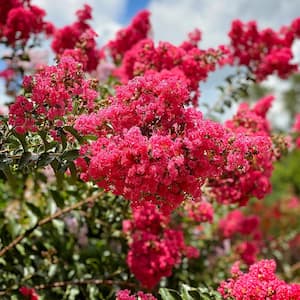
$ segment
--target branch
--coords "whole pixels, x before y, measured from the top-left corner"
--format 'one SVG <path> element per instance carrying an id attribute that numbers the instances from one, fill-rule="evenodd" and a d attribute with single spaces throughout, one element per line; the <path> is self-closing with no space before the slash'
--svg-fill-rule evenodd
<path id="1" fill-rule="evenodd" d="M 26 237 L 28 236 L 39 227 L 40 227 L 63 215 L 88 203 L 93 202 L 104 193 L 102 191 L 97 193 L 86 199 L 76 203 L 61 210 L 59 210 L 55 213 L 42 219 L 35 225 L 31 228 L 27 230 L 22 234 L 18 236 L 9 244 L 3 248 L 0 252 L 0 257 L 4 255 L 8 251 L 13 248 L 18 244 Z"/>
<path id="2" fill-rule="evenodd" d="M 116 281 L 109 279 L 82 279 L 84 280 L 64 281 L 60 281 L 47 284 L 43 284 L 32 287 L 37 290 L 42 290 L 55 287 L 64 287 L 70 285 L 90 285 L 88 284 L 97 285 L 109 285 L 109 286 L 113 285 L 117 285 L 126 287 L 137 288 L 136 284 L 129 282 Z"/>
<path id="3" fill-rule="evenodd" d="M 115 281 L 111 279 L 82 279 L 84 280 L 63 281 L 59 281 L 46 284 L 42 284 L 34 286 L 32 287 L 36 290 L 43 290 L 53 288 L 61 287 L 65 287 L 70 285 L 74 286 L 87 285 L 91 284 L 92 285 L 105 285 L 109 286 L 116 285 L 123 287 L 132 288 L 138 288 L 137 284 L 129 282 L 118 281 L 118 280 Z M 6 290 L 0 290 L 0 296 L 8 295 L 9 294 L 13 291 L 18 290 L 15 288 L 10 288 Z"/>

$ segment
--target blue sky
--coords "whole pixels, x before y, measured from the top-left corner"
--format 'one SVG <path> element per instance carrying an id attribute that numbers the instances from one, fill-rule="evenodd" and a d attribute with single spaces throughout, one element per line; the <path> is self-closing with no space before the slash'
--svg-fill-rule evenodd
<path id="1" fill-rule="evenodd" d="M 150 1 L 151 0 L 127 0 L 126 6 L 124 11 L 121 17 L 120 18 L 120 22 L 124 24 L 125 24 L 129 23 L 132 18 L 137 12 L 147 7 Z"/>

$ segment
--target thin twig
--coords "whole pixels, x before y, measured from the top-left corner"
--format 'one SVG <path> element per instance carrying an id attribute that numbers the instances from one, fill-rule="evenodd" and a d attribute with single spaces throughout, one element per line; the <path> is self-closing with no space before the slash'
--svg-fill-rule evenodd
<path id="1" fill-rule="evenodd" d="M 26 237 L 28 236 L 39 227 L 40 227 L 63 215 L 84 205 L 88 203 L 93 202 L 99 197 L 100 197 L 103 192 L 99 192 L 86 199 L 76 203 L 61 210 L 59 210 L 55 213 L 42 219 L 36 223 L 33 227 L 27 230 L 22 234 L 18 236 L 9 244 L 3 248 L 0 252 L 0 257 L 2 256 L 8 251 L 13 248 L 18 244 Z"/>
<path id="2" fill-rule="evenodd" d="M 53 288 L 64 287 L 72 285 L 72 286 L 87 285 L 107 285 L 109 286 L 116 285 L 129 288 L 137 288 L 137 284 L 129 282 L 119 281 L 117 280 L 115 281 L 111 279 L 86 279 L 84 280 L 63 281 L 59 281 L 46 284 L 42 284 L 34 286 L 32 287 L 36 290 L 43 290 Z M 9 294 L 13 291 L 18 290 L 15 288 L 8 288 L 10 289 L 0 291 L 0 296 L 8 295 Z"/>
<path id="3" fill-rule="evenodd" d="M 90 285 L 88 284 L 95 285 L 107 285 L 111 286 L 112 285 L 116 285 L 134 288 L 136 288 L 136 284 L 130 282 L 116 281 L 109 279 L 82 279 L 84 280 L 64 281 L 60 281 L 47 284 L 43 284 L 35 286 L 34 285 L 34 289 L 38 290 L 42 290 L 50 288 L 59 287 L 64 287 L 70 285 Z"/>

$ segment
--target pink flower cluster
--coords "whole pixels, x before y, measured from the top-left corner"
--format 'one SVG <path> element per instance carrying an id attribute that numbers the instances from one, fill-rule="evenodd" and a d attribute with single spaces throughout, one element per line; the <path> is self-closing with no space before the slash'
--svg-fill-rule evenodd
<path id="1" fill-rule="evenodd" d="M 261 244 L 261 237 L 262 235 L 259 226 L 260 220 L 257 216 L 253 215 L 249 216 L 245 216 L 240 210 L 235 210 L 230 212 L 227 216 L 219 221 L 219 228 L 221 235 L 225 238 L 231 238 L 235 237 L 239 234 L 242 238 L 246 238 L 246 240 L 239 242 L 236 248 L 236 251 L 239 255 L 243 261 L 249 265 L 253 264 L 257 259 L 256 257 L 259 251 Z"/>
<path id="2" fill-rule="evenodd" d="M 137 43 L 141 40 L 146 38 L 151 28 L 150 19 L 150 14 L 148 10 L 143 10 L 138 13 L 133 19 L 130 25 L 126 28 L 119 30 L 116 35 L 116 38 L 108 43 L 106 47 L 108 48 L 113 59 L 117 63 L 121 61 L 125 53 L 133 47 Z"/>
<path id="3" fill-rule="evenodd" d="M 293 129 L 297 135 L 298 137 L 296 139 L 296 145 L 299 149 L 300 147 L 300 114 L 297 114 L 293 128 Z"/>
<path id="4" fill-rule="evenodd" d="M 271 105 L 273 98 L 272 96 L 268 96 L 258 101 L 254 107 L 250 109 L 248 104 L 242 103 L 239 108 L 237 113 L 232 120 L 227 121 L 225 125 L 232 136 L 229 142 L 229 147 L 227 159 L 227 165 L 221 177 L 210 180 L 209 185 L 212 189 L 212 192 L 220 203 L 238 203 L 242 205 L 246 204 L 250 197 L 256 197 L 262 199 L 266 194 L 270 192 L 271 188 L 270 178 L 273 170 L 273 163 L 275 159 L 270 132 L 269 124 L 266 118 L 266 114 Z"/>
<path id="5" fill-rule="evenodd" d="M 292 73 L 298 70 L 298 65 L 291 63 L 293 56 L 291 49 L 292 44 L 295 38 L 299 37 L 299 21 L 297 18 L 290 26 L 281 28 L 278 33 L 269 28 L 260 31 L 257 27 L 257 23 L 253 21 L 246 23 L 236 19 L 232 24 L 229 34 L 231 41 L 231 46 L 232 56 L 237 60 L 238 64 L 248 66 L 255 76 L 256 80 L 260 81 L 264 79 L 269 75 L 275 73 L 281 78 L 285 78 Z"/>
<path id="6" fill-rule="evenodd" d="M 96 69 L 102 54 L 101 54 L 100 50 L 96 48 L 96 43 L 95 38 L 97 35 L 92 29 L 90 25 L 86 22 L 92 18 L 92 8 L 88 5 L 84 5 L 83 9 L 77 11 L 76 13 L 78 20 L 72 24 L 64 27 L 55 31 L 54 37 L 52 43 L 52 47 L 53 51 L 61 56 L 64 52 L 68 55 L 72 55 L 79 61 L 83 64 L 85 70 L 89 72 Z"/>
<path id="7" fill-rule="evenodd" d="M 272 300 L 296 300 L 300 299 L 300 284 L 289 284 L 278 278 L 275 273 L 276 268 L 276 264 L 274 260 L 262 260 L 250 266 L 248 274 L 240 271 L 239 262 L 236 262 L 231 268 L 232 278 L 222 282 L 219 287 L 218 290 L 225 299 L 240 300 L 263 300 L 267 299 Z"/>
<path id="8" fill-rule="evenodd" d="M 39 295 L 36 292 L 34 288 L 31 288 L 23 286 L 19 289 L 19 292 L 26 298 L 24 299 L 33 300 L 37 300 L 39 299 Z"/>
<path id="9" fill-rule="evenodd" d="M 245 216 L 241 210 L 237 209 L 227 214 L 225 218 L 221 219 L 219 222 L 219 228 L 221 233 L 224 238 L 230 238 L 234 235 L 236 234 L 247 235 L 257 235 L 259 231 L 259 222 L 260 222 L 258 217 L 254 215 L 249 216 Z"/>
<path id="10" fill-rule="evenodd" d="M 175 46 L 167 42 L 160 42 L 156 48 L 153 41 L 150 38 L 141 40 L 123 55 L 124 57 L 120 66 L 114 73 L 121 78 L 122 82 L 126 82 L 136 76 L 142 75 L 149 70 L 157 70 L 155 71 L 178 69 L 182 71 L 188 80 L 189 91 L 192 92 L 193 96 L 192 100 L 194 105 L 196 105 L 199 97 L 199 82 L 207 79 L 209 73 L 215 70 L 218 63 L 222 63 L 223 57 L 225 52 L 225 47 L 221 47 L 217 49 L 200 50 L 197 46 L 186 47 L 185 43 L 181 46 Z"/>
<path id="11" fill-rule="evenodd" d="M 25 1 L 15 0 L 1 0 L 0 3 L 1 10 L 0 13 L 0 40 L 2 40 L 8 44 L 14 46 L 18 41 L 22 44 L 26 44 L 30 37 L 37 34 L 44 33 L 47 35 L 51 35 L 53 33 L 54 27 L 51 23 L 43 21 L 46 14 L 44 10 L 37 6 L 31 4 L 29 0 Z"/>
<path id="12" fill-rule="evenodd" d="M 212 223 L 213 219 L 214 211 L 212 204 L 210 202 L 203 200 L 199 201 L 188 201 L 185 205 L 185 209 L 187 212 L 188 217 L 196 222 L 207 222 Z"/>
<path id="13" fill-rule="evenodd" d="M 177 70 L 169 71 L 165 70 L 159 73 L 155 72 L 148 72 L 142 77 L 136 77 L 125 85 L 116 88 L 116 95 L 110 99 L 110 105 L 96 113 L 81 116 L 76 120 L 75 127 L 81 134 L 93 134 L 99 137 L 96 141 L 82 148 L 82 154 L 91 159 L 87 166 L 81 159 L 82 178 L 86 180 L 92 179 L 101 187 L 126 197 L 134 206 L 138 206 L 145 202 L 151 202 L 156 204 L 167 214 L 179 205 L 184 199 L 188 195 L 196 199 L 201 195 L 201 186 L 208 177 L 221 175 L 225 163 L 224 150 L 226 142 L 226 132 L 222 125 L 209 120 L 204 120 L 201 113 L 191 108 L 187 109 L 183 105 L 188 102 L 188 88 L 185 78 L 181 72 Z"/>
<path id="14" fill-rule="evenodd" d="M 80 108 L 86 108 L 88 111 L 94 109 L 94 101 L 98 94 L 92 87 L 94 81 L 85 80 L 81 65 L 70 56 L 62 56 L 57 66 L 46 66 L 33 76 L 24 76 L 23 85 L 26 96 L 18 96 L 15 102 L 10 106 L 9 115 L 9 123 L 13 126 L 17 132 L 22 134 L 30 131 L 34 132 L 43 127 L 50 129 L 60 126 L 68 121 L 68 115 L 73 118 L 72 113 L 75 106 L 75 100 L 78 100 Z"/>
<path id="15" fill-rule="evenodd" d="M 131 293 L 130 291 L 126 289 L 127 290 L 122 290 L 118 291 L 117 295 L 116 300 L 158 300 L 154 296 L 148 293 L 146 293 L 146 294 L 140 291 L 138 292 L 134 295 L 130 295 Z"/>
<path id="16" fill-rule="evenodd" d="M 247 104 L 242 104 L 234 118 L 223 126 L 212 121 L 203 119 L 201 113 L 185 106 L 189 101 L 188 80 L 180 70 L 174 69 L 170 71 L 165 70 L 161 72 L 149 71 L 142 76 L 135 77 L 127 83 L 117 88 L 115 96 L 110 98 L 109 106 L 94 113 L 80 116 L 76 121 L 75 128 L 82 134 L 93 134 L 98 137 L 97 141 L 83 147 L 81 153 L 90 159 L 89 164 L 80 159 L 83 180 L 94 180 L 99 186 L 124 196 L 135 206 L 145 202 L 151 202 L 160 206 L 162 210 L 168 213 L 175 208 L 188 196 L 197 199 L 201 196 L 201 186 L 205 183 L 220 203 L 238 203 L 243 205 L 252 197 L 263 198 L 271 189 L 270 179 L 275 158 L 266 114 L 274 98 L 270 96 L 261 99 L 251 110 Z"/>
<path id="17" fill-rule="evenodd" d="M 182 231 L 168 228 L 169 222 L 169 218 L 161 214 L 154 204 L 148 204 L 140 208 L 133 209 L 133 221 L 126 220 L 123 225 L 123 229 L 126 233 L 130 233 L 132 240 L 129 245 L 130 249 L 128 253 L 127 260 L 128 265 L 131 271 L 144 287 L 151 289 L 159 282 L 162 277 L 171 276 L 173 267 L 180 262 L 182 254 L 191 257 L 198 257 L 199 253 L 197 249 L 193 247 L 185 245 Z"/>

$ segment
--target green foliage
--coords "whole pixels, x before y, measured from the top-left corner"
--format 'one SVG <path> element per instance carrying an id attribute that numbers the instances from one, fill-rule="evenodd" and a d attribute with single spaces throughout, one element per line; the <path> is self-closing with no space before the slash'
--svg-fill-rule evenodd
<path id="1" fill-rule="evenodd" d="M 201 286 L 197 288 L 194 288 L 189 286 L 183 283 L 180 287 L 179 291 L 174 290 L 165 288 L 160 288 L 159 293 L 162 299 L 163 300 L 220 300 L 222 299 L 220 294 L 216 291 L 206 286 Z"/>
<path id="2" fill-rule="evenodd" d="M 273 192 L 271 196 L 272 199 L 278 199 L 285 196 L 289 194 L 295 194 L 300 196 L 300 174 L 299 170 L 300 162 L 300 151 L 296 149 L 283 158 L 275 165 L 275 169 L 273 174 L 272 179 Z"/>

